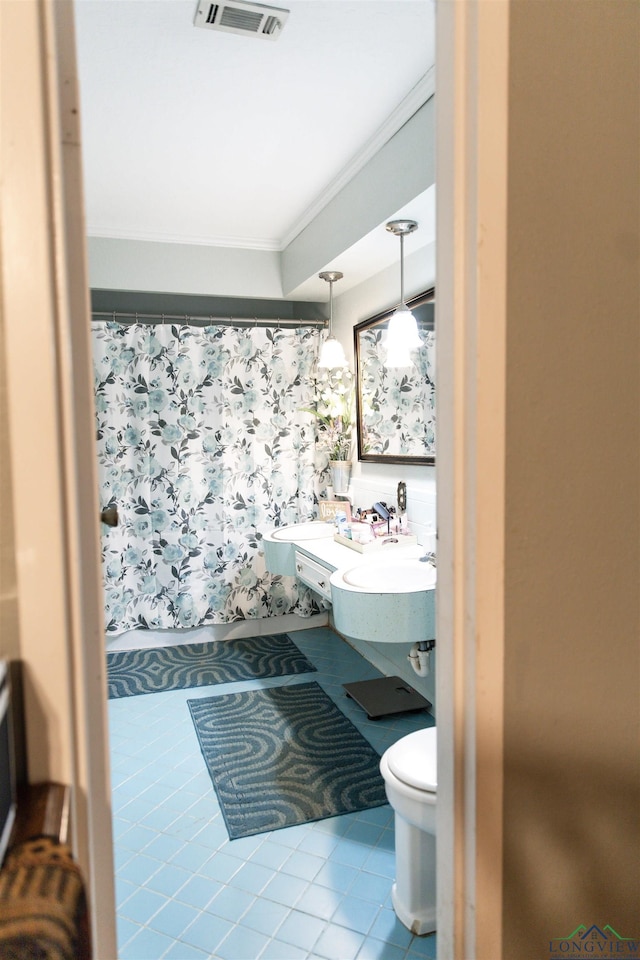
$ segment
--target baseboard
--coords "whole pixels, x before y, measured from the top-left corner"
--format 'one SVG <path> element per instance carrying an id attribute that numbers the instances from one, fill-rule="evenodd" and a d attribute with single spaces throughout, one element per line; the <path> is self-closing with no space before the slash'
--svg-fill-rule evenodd
<path id="1" fill-rule="evenodd" d="M 290 614 L 279 617 L 270 617 L 257 620 L 245 620 L 222 624 L 216 624 L 181 630 L 130 630 L 116 636 L 106 636 L 106 651 L 136 649 L 211 641 L 219 641 L 277 633 L 288 632 L 326 626 L 329 621 L 328 612 L 324 611 L 307 618 L 303 618 L 296 614 Z"/>

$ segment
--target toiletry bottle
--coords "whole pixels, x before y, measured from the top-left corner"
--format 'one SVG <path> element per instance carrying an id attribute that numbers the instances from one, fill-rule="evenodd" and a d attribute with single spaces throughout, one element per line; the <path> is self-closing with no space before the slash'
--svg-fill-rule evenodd
<path id="1" fill-rule="evenodd" d="M 345 511 L 337 511 L 335 516 L 337 529 L 338 534 L 345 537 L 347 536 L 347 520 Z"/>

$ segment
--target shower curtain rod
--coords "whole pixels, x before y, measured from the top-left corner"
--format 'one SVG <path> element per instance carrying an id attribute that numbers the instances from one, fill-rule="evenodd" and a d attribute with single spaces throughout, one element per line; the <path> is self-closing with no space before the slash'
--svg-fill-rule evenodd
<path id="1" fill-rule="evenodd" d="M 152 325 L 159 325 L 176 322 L 197 326 L 218 325 L 226 325 L 251 328 L 256 327 L 280 327 L 284 328 L 315 327 L 327 327 L 327 319 L 311 319 L 307 320 L 290 318 L 241 318 L 227 317 L 197 316 L 186 314 L 160 314 L 133 312 L 107 311 L 92 311 L 92 322 L 121 322 L 132 323 L 143 322 Z"/>

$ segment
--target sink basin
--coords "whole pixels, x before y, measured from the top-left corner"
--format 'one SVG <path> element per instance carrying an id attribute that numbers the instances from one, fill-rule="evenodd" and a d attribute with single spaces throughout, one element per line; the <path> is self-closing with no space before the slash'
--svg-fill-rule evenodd
<path id="1" fill-rule="evenodd" d="M 303 541 L 328 537 L 332 537 L 335 531 L 334 524 L 321 521 L 308 521 L 300 523 L 289 525 L 275 529 L 271 534 L 272 538 L 277 540 L 291 542 Z"/>
<path id="2" fill-rule="evenodd" d="M 419 558 L 395 558 L 387 555 L 384 562 L 366 562 L 335 571 L 330 580 L 334 623 L 337 631 L 347 637 L 376 642 L 410 644 L 435 637 L 435 605 L 436 569 L 429 563 L 421 562 Z"/>
<path id="3" fill-rule="evenodd" d="M 262 541 L 267 569 L 272 573 L 289 576 L 295 576 L 295 556 L 296 544 L 332 538 L 335 530 L 334 524 L 323 521 L 305 521 L 272 529 L 265 533 Z"/>
<path id="4" fill-rule="evenodd" d="M 411 592 L 434 589 L 436 582 L 436 569 L 429 563 L 424 563 L 417 559 L 411 559 L 382 564 L 375 563 L 361 564 L 343 572 L 342 579 L 346 585 L 368 592 L 383 593 Z"/>

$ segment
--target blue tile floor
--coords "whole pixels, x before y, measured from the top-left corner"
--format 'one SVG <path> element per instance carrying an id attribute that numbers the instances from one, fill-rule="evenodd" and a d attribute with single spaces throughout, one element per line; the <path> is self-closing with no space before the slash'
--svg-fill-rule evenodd
<path id="1" fill-rule="evenodd" d="M 361 708 L 346 696 L 341 684 L 376 677 L 377 671 L 332 630 L 323 627 L 289 633 L 317 669 L 318 673 L 145 695 L 109 701 L 116 873 L 117 930 L 120 960 L 206 960 L 415 960 L 436 957 L 436 936 L 415 937 L 396 919 L 389 897 L 394 874 L 393 814 L 388 805 L 361 812 L 230 841 L 211 780 L 205 766 L 185 700 L 251 687 L 317 681 L 380 754 L 404 734 L 434 723 L 427 712 L 369 721 Z"/>

